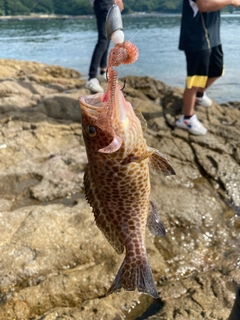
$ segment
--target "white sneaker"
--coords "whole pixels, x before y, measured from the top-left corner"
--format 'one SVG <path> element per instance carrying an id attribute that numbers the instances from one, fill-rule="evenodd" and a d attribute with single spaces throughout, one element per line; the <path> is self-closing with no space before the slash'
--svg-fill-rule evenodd
<path id="1" fill-rule="evenodd" d="M 194 115 L 189 119 L 184 119 L 184 118 L 183 114 L 176 122 L 176 126 L 180 128 L 188 130 L 191 133 L 195 135 L 204 135 L 207 133 L 207 129 L 199 122 L 196 115 Z"/>
<path id="2" fill-rule="evenodd" d="M 99 74 L 97 77 L 100 82 L 107 82 L 107 75 L 105 71 L 103 74 Z"/>
<path id="3" fill-rule="evenodd" d="M 89 80 L 88 80 L 85 85 L 86 88 L 89 89 L 94 92 L 103 92 L 104 90 L 100 84 L 99 83 L 98 79 L 97 78 L 93 78 Z"/>
<path id="4" fill-rule="evenodd" d="M 206 107 L 210 107 L 212 104 L 212 100 L 207 96 L 205 92 L 204 93 L 202 97 L 196 97 L 196 102 L 200 105 Z"/>

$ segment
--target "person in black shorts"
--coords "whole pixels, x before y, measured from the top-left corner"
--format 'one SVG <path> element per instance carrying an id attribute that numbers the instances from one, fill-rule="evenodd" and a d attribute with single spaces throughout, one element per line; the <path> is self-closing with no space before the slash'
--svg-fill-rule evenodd
<path id="1" fill-rule="evenodd" d="M 97 22 L 98 34 L 98 40 L 92 55 L 91 64 L 90 64 L 88 81 L 86 83 L 85 87 L 89 89 L 93 92 L 103 92 L 103 89 L 99 82 L 99 80 L 97 79 L 98 68 L 100 68 L 100 74 L 98 77 L 101 80 L 106 80 L 107 58 L 108 54 L 108 50 L 110 41 L 107 39 L 105 27 L 106 25 L 106 19 L 108 11 L 112 6 L 115 2 L 119 7 L 121 12 L 124 7 L 122 0 L 90 0 L 93 7 Z"/>
<path id="2" fill-rule="evenodd" d="M 187 72 L 186 87 L 183 96 L 183 114 L 176 122 L 177 127 L 188 130 L 191 133 L 197 135 L 203 135 L 207 133 L 207 129 L 201 124 L 194 113 L 195 102 L 203 106 L 208 107 L 212 106 L 212 100 L 206 94 L 205 90 L 224 73 L 223 64 L 223 53 L 220 38 L 220 9 L 228 5 L 232 5 L 236 7 L 240 6 L 240 0 L 183 0 L 182 14 L 180 35 L 179 48 L 185 52 L 187 67 Z"/>

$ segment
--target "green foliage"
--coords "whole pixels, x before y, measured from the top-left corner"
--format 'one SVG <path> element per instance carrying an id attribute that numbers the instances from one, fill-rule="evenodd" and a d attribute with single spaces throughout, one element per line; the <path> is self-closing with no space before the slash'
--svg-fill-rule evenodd
<path id="1" fill-rule="evenodd" d="M 31 1 L 33 4 L 31 8 L 30 7 L 30 12 L 38 13 L 42 13 L 49 14 L 54 13 L 54 8 L 52 0 L 41 0 L 37 2 L 32 0 Z M 25 1 L 29 1 L 30 0 L 23 0 Z"/>
<path id="2" fill-rule="evenodd" d="M 124 12 L 130 13 L 131 12 L 152 12 L 156 11 L 161 12 L 180 12 L 181 10 L 182 4 L 182 0 L 137 0 L 139 1 L 131 0 L 126 0 L 125 2 L 124 0 L 125 10 Z"/>
<path id="3" fill-rule="evenodd" d="M 157 9 L 156 7 L 157 11 L 170 12 L 181 12 L 182 5 L 182 1 L 180 0 L 167 1 L 165 0 L 156 1 L 158 2 Z"/>
<path id="4" fill-rule="evenodd" d="M 67 15 L 84 15 L 93 14 L 93 10 L 90 4 L 90 0 L 0 0 L 0 14 L 11 15 L 26 15 L 32 13 L 58 14 Z M 123 13 L 142 12 L 147 12 L 176 13 L 180 13 L 182 8 L 182 0 L 123 0 L 125 8 Z M 233 7 L 229 6 L 229 7 L 225 9 L 231 11 Z"/>
<path id="5" fill-rule="evenodd" d="M 92 14 L 93 12 L 93 10 L 90 4 L 90 1 L 88 0 L 78 0 L 80 1 L 76 1 L 76 3 L 74 7 L 74 15 L 85 15 Z"/>
<path id="6" fill-rule="evenodd" d="M 60 14 L 73 15 L 82 15 L 93 14 L 93 10 L 90 4 L 90 0 L 0 0 L 0 14 L 11 15 L 26 15 L 32 13 Z M 124 13 L 139 12 L 152 12 L 156 11 L 163 12 L 175 12 L 181 10 L 181 0 L 174 0 L 170 1 L 162 0 L 123 0 L 125 8 Z"/>
<path id="7" fill-rule="evenodd" d="M 93 14 L 93 10 L 90 4 L 90 1 L 88 0 L 67 0 L 63 1 L 57 0 L 53 0 L 54 12 L 55 14 L 59 14 L 78 15 Z"/>

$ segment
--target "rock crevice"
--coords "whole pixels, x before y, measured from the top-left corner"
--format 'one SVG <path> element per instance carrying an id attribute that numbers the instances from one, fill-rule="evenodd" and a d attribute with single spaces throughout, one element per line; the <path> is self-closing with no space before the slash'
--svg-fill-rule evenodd
<path id="1" fill-rule="evenodd" d="M 81 132 L 81 116 L 78 100 L 79 96 L 91 94 L 84 86 L 85 82 L 77 71 L 30 62 L 7 60 L 0 59 L 0 178 L 0 318 L 10 320 L 105 319 L 135 319 L 145 314 L 145 319 L 177 320 L 212 319 L 227 319 L 232 307 L 236 288 L 240 281 L 239 261 L 240 199 L 240 102 L 230 102 L 221 106 L 214 102 L 212 108 L 197 107 L 196 111 L 199 118 L 208 129 L 207 135 L 197 137 L 175 127 L 175 122 L 182 112 L 182 89 L 169 87 L 163 83 L 149 77 L 127 77 L 124 93 L 135 109 L 142 111 L 148 125 L 145 136 L 149 146 L 156 148 L 168 158 L 177 172 L 177 176 L 166 178 L 151 173 L 152 197 L 155 201 L 167 232 L 166 238 L 158 238 L 146 232 L 147 251 L 157 285 L 160 301 L 154 302 L 148 297 L 137 292 L 122 292 L 117 295 L 104 297 L 124 257 L 116 254 L 96 226 L 91 210 L 84 197 L 82 179 L 87 160 Z M 120 86 L 124 79 L 119 79 Z"/>

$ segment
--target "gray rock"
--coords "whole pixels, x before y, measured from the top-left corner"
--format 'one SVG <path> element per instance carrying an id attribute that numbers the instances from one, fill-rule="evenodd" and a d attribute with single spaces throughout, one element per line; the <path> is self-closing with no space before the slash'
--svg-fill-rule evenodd
<path id="1" fill-rule="evenodd" d="M 234 300 L 237 286 L 240 282 L 239 263 L 239 241 L 240 219 L 237 213 L 240 207 L 240 155 L 239 150 L 240 122 L 240 103 L 230 103 L 222 106 L 215 103 L 208 109 L 198 106 L 197 113 L 199 118 L 209 130 L 207 136 L 199 137 L 189 135 L 186 131 L 175 128 L 174 124 L 182 109 L 182 89 L 170 88 L 163 83 L 147 77 L 128 77 L 124 94 L 135 108 L 142 111 L 149 125 L 145 134 L 148 144 L 158 149 L 167 156 L 177 172 L 177 176 L 166 178 L 151 173 L 152 197 L 156 203 L 167 232 L 166 238 L 157 238 L 146 231 L 147 250 L 159 293 L 159 300 L 153 301 L 150 297 L 134 292 L 122 292 L 116 295 L 105 296 L 123 259 L 116 254 L 96 226 L 91 209 L 84 198 L 82 179 L 87 160 L 81 132 L 81 116 L 77 97 L 91 93 L 84 88 L 84 81 L 76 71 L 59 67 L 27 62 L 0 59 L 1 71 L 0 92 L 0 235 L 0 318 L 8 320 L 41 319 L 49 320 L 66 319 L 127 319 L 159 319 L 164 320 L 225 319 L 229 316 Z"/>

